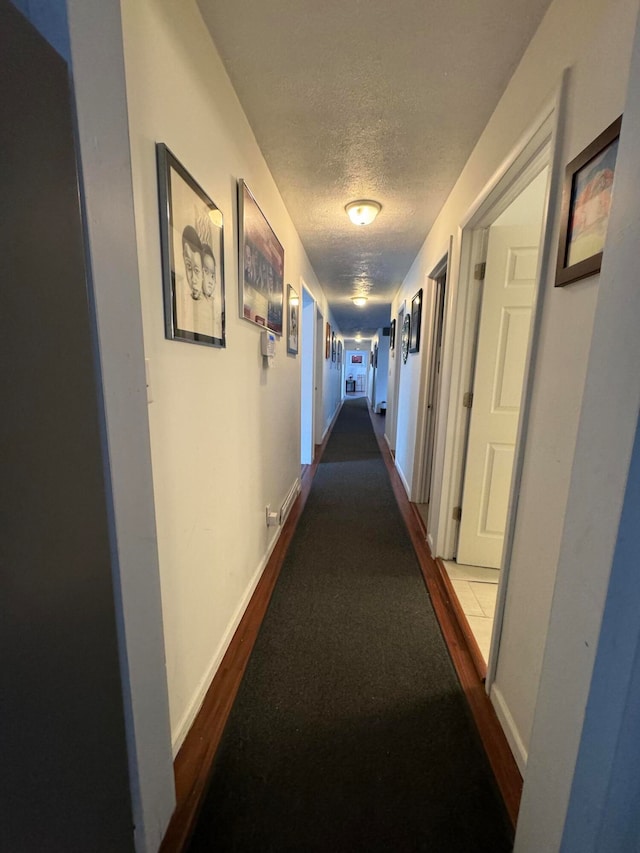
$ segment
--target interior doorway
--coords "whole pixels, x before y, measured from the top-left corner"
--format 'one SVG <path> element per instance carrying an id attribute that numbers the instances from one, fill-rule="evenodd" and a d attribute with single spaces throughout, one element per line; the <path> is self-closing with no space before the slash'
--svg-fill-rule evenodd
<path id="1" fill-rule="evenodd" d="M 427 340 L 426 389 L 424 395 L 422 427 L 421 428 L 422 442 L 420 461 L 420 476 L 416 506 L 425 524 L 425 528 L 429 531 L 431 524 L 430 511 L 434 472 L 436 431 L 440 409 L 441 370 L 444 335 L 444 316 L 445 312 L 448 258 L 448 254 L 430 274 L 426 289 L 427 297 L 427 307 L 425 317 L 425 325 L 428 330 Z"/>
<path id="2" fill-rule="evenodd" d="M 315 374 L 314 367 L 315 315 L 316 311 L 315 302 L 303 282 L 301 288 L 302 293 L 301 352 L 301 464 L 306 465 L 313 463 L 314 449 L 314 378 Z"/>
<path id="3" fill-rule="evenodd" d="M 390 352 L 390 357 L 394 360 L 393 371 L 393 390 L 392 395 L 387 392 L 389 398 L 387 409 L 387 425 L 386 437 L 391 453 L 395 454 L 400 392 L 401 370 L 402 359 L 401 344 L 401 334 L 404 318 L 404 305 L 400 307 L 396 320 L 396 324 L 394 336 L 394 345 Z"/>
<path id="4" fill-rule="evenodd" d="M 460 505 L 454 511 L 459 521 L 454 561 L 445 562 L 452 585 L 485 661 L 489 659 L 505 540 L 508 524 L 514 469 L 521 423 L 521 413 L 527 382 L 533 313 L 539 286 L 540 252 L 546 215 L 549 169 L 547 163 L 540 163 L 536 172 L 504 209 L 489 223 L 482 226 L 482 239 L 475 241 L 482 251 L 482 260 L 474 265 L 474 278 L 480 291 L 476 322 L 467 326 L 467 334 L 472 335 L 471 381 L 464 395 L 463 405 L 467 414 Z"/>
<path id="5" fill-rule="evenodd" d="M 500 568 L 505 534 L 511 481 L 525 375 L 526 358 L 529 344 L 548 172 L 545 167 L 489 227 L 479 325 L 477 337 L 474 377 L 467 404 L 470 414 L 457 551 L 457 560 L 462 563 L 496 569 Z"/>
<path id="6" fill-rule="evenodd" d="M 314 445 L 318 445 L 322 443 L 324 427 L 323 384 L 323 378 L 324 354 L 325 338 L 324 319 L 323 315 L 316 305 L 315 314 L 315 332 L 314 351 L 315 355 L 314 362 Z"/>

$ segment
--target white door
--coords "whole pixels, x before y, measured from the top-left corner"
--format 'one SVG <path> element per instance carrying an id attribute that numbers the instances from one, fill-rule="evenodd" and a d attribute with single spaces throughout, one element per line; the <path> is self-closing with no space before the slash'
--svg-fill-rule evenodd
<path id="1" fill-rule="evenodd" d="M 490 229 L 477 350 L 471 415 L 463 491 L 462 509 L 457 554 L 458 563 L 500 568 L 520 407 L 536 279 L 540 226 L 494 226 Z"/>

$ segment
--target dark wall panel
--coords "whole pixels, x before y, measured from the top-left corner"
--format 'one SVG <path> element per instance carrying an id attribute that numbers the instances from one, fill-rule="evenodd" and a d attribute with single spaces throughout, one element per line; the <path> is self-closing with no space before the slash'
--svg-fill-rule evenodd
<path id="1" fill-rule="evenodd" d="M 0 603 L 0 850 L 21 853 L 52 851 L 127 851 L 134 848 L 109 548 L 103 468 L 77 184 L 67 65 L 7 0 L 0 0 L 0 353 L 1 360 Z"/>

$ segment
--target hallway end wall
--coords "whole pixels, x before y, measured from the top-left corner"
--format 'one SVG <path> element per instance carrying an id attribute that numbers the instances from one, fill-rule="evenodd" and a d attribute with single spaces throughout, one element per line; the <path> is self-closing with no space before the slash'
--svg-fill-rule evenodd
<path id="1" fill-rule="evenodd" d="M 174 754 L 184 738 L 277 539 L 278 529 L 265 526 L 265 506 L 278 510 L 300 476 L 300 358 L 286 355 L 286 338 L 278 339 L 272 367 L 266 367 L 260 349 L 260 328 L 239 317 L 236 179 L 244 178 L 285 250 L 285 284 L 303 279 L 326 316 L 326 301 L 195 3 L 170 0 L 142 0 L 122 7 L 134 196 L 146 357 L 150 363 L 152 401 L 149 414 L 172 737 Z M 163 141 L 223 212 L 227 347 L 221 350 L 165 339 L 155 143 Z M 332 374 L 326 388 L 334 395 L 325 404 L 330 411 L 340 387 Z"/>

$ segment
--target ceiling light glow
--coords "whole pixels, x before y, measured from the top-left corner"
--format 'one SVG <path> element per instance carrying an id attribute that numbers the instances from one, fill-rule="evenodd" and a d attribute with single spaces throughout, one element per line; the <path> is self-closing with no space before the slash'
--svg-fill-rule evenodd
<path id="1" fill-rule="evenodd" d="M 357 200 L 346 205 L 345 209 L 351 220 L 355 225 L 367 225 L 373 222 L 381 209 L 381 205 L 377 202 L 372 200 Z"/>
<path id="2" fill-rule="evenodd" d="M 367 301 L 367 296 L 363 296 L 359 295 L 361 296 L 357 296 L 351 297 L 351 298 L 354 304 L 355 305 L 359 307 L 366 305 Z"/>

